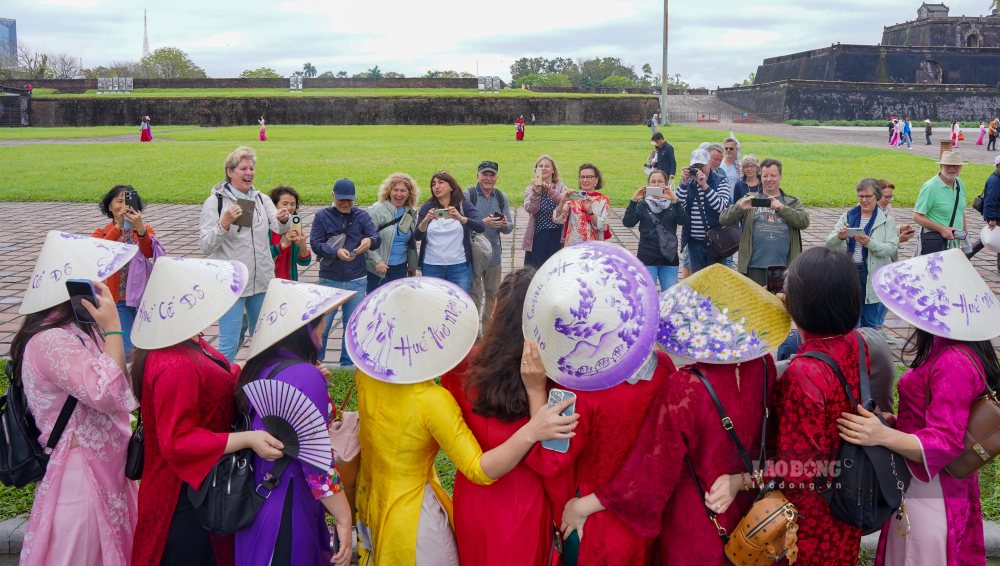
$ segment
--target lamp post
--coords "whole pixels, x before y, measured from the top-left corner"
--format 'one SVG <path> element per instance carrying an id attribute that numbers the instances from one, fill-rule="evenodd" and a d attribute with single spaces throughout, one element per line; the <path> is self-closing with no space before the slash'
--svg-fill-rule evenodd
<path id="1" fill-rule="evenodd" d="M 663 0 L 663 40 L 662 47 L 663 51 L 662 62 L 661 88 L 660 105 L 660 125 L 665 126 L 668 122 L 667 114 L 668 72 L 668 0 Z"/>

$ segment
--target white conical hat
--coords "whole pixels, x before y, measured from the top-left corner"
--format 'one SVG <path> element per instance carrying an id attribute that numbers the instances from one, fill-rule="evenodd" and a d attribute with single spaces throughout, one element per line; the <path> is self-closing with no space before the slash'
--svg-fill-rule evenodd
<path id="1" fill-rule="evenodd" d="M 275 278 L 270 281 L 257 323 L 248 359 L 255 357 L 299 328 L 351 299 L 357 292 L 330 287 Z"/>
<path id="2" fill-rule="evenodd" d="M 136 314 L 131 334 L 131 340 L 135 347 L 148 350 L 168 347 L 193 337 L 211 325 L 235 304 L 247 283 L 248 273 L 244 264 L 237 261 L 169 257 L 164 256 L 157 259 Z"/>
<path id="3" fill-rule="evenodd" d="M 366 296 L 354 312 L 347 325 L 344 340 L 349 356 L 356 366 L 367 375 L 385 382 L 404 384 L 424 382 L 438 377 L 457 366 L 471 350 L 478 334 L 479 314 L 470 296 L 457 286 L 447 281 L 431 277 L 424 276 L 400 279 L 382 285 Z"/>
<path id="4" fill-rule="evenodd" d="M 65 285 L 66 279 L 104 280 L 125 266 L 139 250 L 137 246 L 124 243 L 51 230 L 47 235 L 30 278 L 19 310 L 20 314 L 32 314 L 52 307 L 69 300 L 69 294 Z"/>
<path id="5" fill-rule="evenodd" d="M 974 341 L 989 340 L 1000 336 L 1000 302 L 961 250 L 954 248 L 941 252 L 919 256 L 903 261 L 888 264 L 877 270 L 872 278 L 872 285 L 881 302 L 890 310 L 906 322 L 934 335 L 961 341 Z"/>

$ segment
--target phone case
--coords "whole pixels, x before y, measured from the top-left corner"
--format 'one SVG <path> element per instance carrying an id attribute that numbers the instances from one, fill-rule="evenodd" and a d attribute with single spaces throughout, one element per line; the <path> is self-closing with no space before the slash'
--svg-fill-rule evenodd
<path id="1" fill-rule="evenodd" d="M 568 391 L 554 388 L 549 391 L 547 406 L 550 407 L 557 405 L 567 398 L 575 398 L 576 395 Z M 569 449 L 570 439 L 554 439 L 542 441 L 541 446 L 546 449 L 562 453 L 566 453 Z M 572 416 L 575 412 L 575 402 L 561 413 L 562 416 Z"/>
<path id="2" fill-rule="evenodd" d="M 256 200 L 238 199 L 237 202 L 243 211 L 242 215 L 233 221 L 234 225 L 245 227 L 250 227 L 252 226 Z"/>

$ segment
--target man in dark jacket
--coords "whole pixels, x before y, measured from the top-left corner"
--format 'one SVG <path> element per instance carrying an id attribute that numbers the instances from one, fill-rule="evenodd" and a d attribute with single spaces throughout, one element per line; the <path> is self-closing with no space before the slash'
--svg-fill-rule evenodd
<path id="1" fill-rule="evenodd" d="M 986 223 L 990 231 L 997 229 L 997 225 L 1000 220 L 1000 154 L 994 160 L 995 169 L 986 180 L 983 192 L 983 218 Z M 983 241 L 979 241 L 974 247 L 971 253 L 966 254 L 970 259 L 984 247 Z M 1000 272 L 1000 253 L 997 256 L 997 268 Z"/>
<path id="2" fill-rule="evenodd" d="M 311 229 L 310 243 L 320 261 L 318 284 L 357 292 L 343 307 L 342 328 L 346 324 L 354 310 L 365 296 L 367 284 L 367 271 L 365 254 L 368 250 L 381 244 L 381 239 L 368 212 L 354 205 L 356 195 L 355 184 L 350 180 L 345 178 L 337 181 L 333 188 L 334 205 L 316 213 Z M 334 309 L 327 317 L 319 360 L 324 360 L 329 334 L 338 309 Z M 352 362 L 345 349 L 341 348 L 340 366 L 353 366 Z"/>
<path id="3" fill-rule="evenodd" d="M 652 135 L 651 140 L 656 149 L 656 168 L 662 171 L 666 174 L 668 179 L 676 174 L 676 162 L 674 150 L 670 144 L 666 142 L 662 133 L 657 132 Z"/>

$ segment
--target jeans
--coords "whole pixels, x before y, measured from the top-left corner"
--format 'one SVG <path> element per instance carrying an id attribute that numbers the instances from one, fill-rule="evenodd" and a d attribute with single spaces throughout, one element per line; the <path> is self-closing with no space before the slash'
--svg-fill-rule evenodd
<path id="1" fill-rule="evenodd" d="M 879 322 L 879 315 L 882 307 L 881 303 L 874 303 L 868 304 L 863 302 L 861 314 L 857 327 L 877 328 L 882 325 Z M 866 262 L 857 264 L 858 273 L 862 291 L 862 299 L 864 302 L 868 281 L 868 270 Z"/>
<path id="2" fill-rule="evenodd" d="M 874 328 L 880 328 L 884 326 L 884 323 L 888 310 L 881 302 L 875 304 L 879 307 L 877 313 L 873 321 L 875 324 Z"/>
<path id="3" fill-rule="evenodd" d="M 461 288 L 467 293 L 471 293 L 472 275 L 471 263 L 467 262 L 463 264 L 445 265 L 438 265 L 422 264 L 421 271 L 424 276 L 436 277 L 453 283 Z"/>
<path id="4" fill-rule="evenodd" d="M 677 281 L 679 270 L 679 266 L 657 265 L 647 265 L 646 267 L 653 279 L 655 285 L 658 280 L 660 292 L 664 291 L 675 284 Z"/>
<path id="5" fill-rule="evenodd" d="M 911 146 L 911 136 L 906 133 L 902 134 L 899 142 L 896 147 L 901 147 L 904 143 L 909 149 Z"/>
<path id="6" fill-rule="evenodd" d="M 407 277 L 407 265 L 405 262 L 394 266 L 388 266 L 388 270 L 384 276 L 378 275 L 369 271 L 367 274 L 367 293 L 370 293 L 383 284 L 395 280 Z"/>
<path id="7" fill-rule="evenodd" d="M 236 353 L 243 344 L 245 337 L 243 330 L 244 312 L 247 316 L 249 336 L 253 335 L 266 293 L 260 293 L 242 297 L 219 319 L 219 351 L 232 363 L 235 359 Z"/>
<path id="8" fill-rule="evenodd" d="M 502 263 L 488 268 L 479 276 L 473 275 L 471 294 L 475 305 L 479 312 L 481 321 L 480 334 L 484 333 L 492 320 L 493 309 L 497 291 L 501 281 L 503 268 Z"/>
<path id="9" fill-rule="evenodd" d="M 932 145 L 931 138 L 931 134 L 926 134 L 925 132 L 926 141 L 926 145 Z"/>
<path id="10" fill-rule="evenodd" d="M 366 295 L 367 276 L 350 281 L 339 281 L 330 279 L 318 278 L 317 284 L 357 292 L 354 296 L 340 307 L 330 312 L 327 316 L 322 339 L 322 347 L 319 353 L 319 360 L 324 361 L 328 339 L 337 311 L 342 309 L 342 326 L 345 337 L 347 324 L 354 311 Z M 342 339 L 341 354 L 339 362 L 341 366 L 349 366 L 353 364 L 346 349 L 346 342 Z"/>
<path id="11" fill-rule="evenodd" d="M 116 304 L 116 308 L 120 319 L 121 329 L 124 333 L 124 343 L 126 360 L 133 350 L 133 345 L 130 339 L 130 335 L 134 322 L 135 315 L 138 310 L 134 307 L 128 307 L 123 299 Z"/>
<path id="12" fill-rule="evenodd" d="M 706 267 L 714 263 L 725 264 L 726 257 L 718 258 L 713 258 L 709 250 L 707 241 L 691 238 L 688 242 L 687 247 L 691 273 L 693 274 Z"/>

